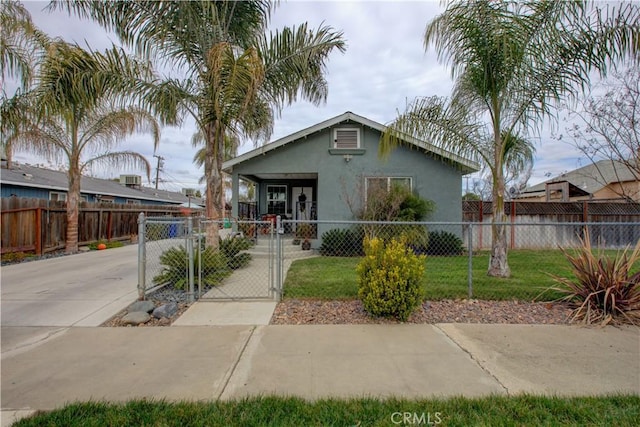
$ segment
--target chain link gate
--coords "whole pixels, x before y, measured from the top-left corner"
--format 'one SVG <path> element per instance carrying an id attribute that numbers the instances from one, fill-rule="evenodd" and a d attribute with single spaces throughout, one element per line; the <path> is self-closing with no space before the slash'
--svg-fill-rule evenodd
<path id="1" fill-rule="evenodd" d="M 181 292 L 187 293 L 190 301 L 203 300 L 271 299 L 277 298 L 275 276 L 276 251 L 275 226 L 272 221 L 216 221 L 190 217 L 184 218 L 147 218 L 141 213 L 139 217 L 138 281 L 139 298 L 143 299 L 147 293 L 164 286 L 170 286 Z M 212 235 L 218 234 L 219 246 L 207 245 L 207 231 Z"/>

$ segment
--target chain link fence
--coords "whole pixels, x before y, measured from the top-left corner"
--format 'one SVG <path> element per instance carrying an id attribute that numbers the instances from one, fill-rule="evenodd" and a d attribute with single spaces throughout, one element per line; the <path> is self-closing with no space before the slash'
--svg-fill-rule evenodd
<path id="1" fill-rule="evenodd" d="M 425 256 L 426 268 L 423 283 L 427 299 L 454 299 L 521 300 L 527 301 L 556 299 L 561 295 L 547 290 L 556 283 L 553 276 L 572 277 L 569 263 L 560 248 L 571 250 L 581 245 L 580 240 L 585 238 L 587 232 L 593 247 L 604 250 L 609 256 L 628 246 L 634 246 L 640 239 L 640 223 L 541 223 L 503 224 L 508 250 L 508 261 L 511 272 L 510 278 L 496 278 L 487 276 L 492 238 L 492 225 L 484 223 L 384 222 L 342 222 L 308 221 L 306 227 L 312 231 L 313 247 L 317 254 L 327 258 L 326 267 L 332 271 L 332 280 L 341 280 L 334 275 L 342 275 L 344 282 L 357 289 L 357 277 L 354 267 L 363 255 L 363 240 L 365 236 L 388 240 L 394 238 L 403 240 L 414 253 Z M 352 263 L 337 262 L 334 257 L 354 259 Z M 322 286 L 323 281 L 320 276 L 315 283 L 308 286 Z M 348 265 L 342 272 L 336 272 L 336 266 Z M 283 221 L 285 228 L 290 221 Z M 313 261 L 315 269 L 318 261 Z M 288 292 L 285 286 L 284 295 Z"/>
<path id="2" fill-rule="evenodd" d="M 560 248 L 572 251 L 588 235 L 593 247 L 610 255 L 628 246 L 634 246 L 640 239 L 640 223 L 503 223 L 508 250 L 509 278 L 497 278 L 486 275 L 489 265 L 493 225 L 485 223 L 386 222 L 269 220 L 265 221 L 212 221 L 199 218 L 145 218 L 141 215 L 139 222 L 139 289 L 141 297 L 159 287 L 169 287 L 176 292 L 182 292 L 188 300 L 254 299 L 287 297 L 287 280 L 297 280 L 296 287 L 306 286 L 306 296 L 324 298 L 328 294 L 322 289 L 338 282 L 342 288 L 350 289 L 348 295 L 338 293 L 335 298 L 348 298 L 358 294 L 356 267 L 363 254 L 363 238 L 377 237 L 383 240 L 400 239 L 416 254 L 425 256 L 424 292 L 427 300 L 462 299 L 549 301 L 561 296 L 548 289 L 555 285 L 554 276 L 572 277 L 570 265 Z M 297 271 L 312 270 L 318 274 L 298 274 L 295 278 L 287 279 L 287 273 L 293 262 Z M 218 246 L 207 244 L 208 235 L 219 235 Z M 322 258 L 313 260 L 299 259 L 309 257 Z"/>
<path id="3" fill-rule="evenodd" d="M 177 301 L 261 298 L 274 298 L 275 231 L 273 221 L 237 221 L 232 223 L 228 220 L 214 221 L 201 218 L 145 218 L 142 213 L 138 220 L 138 289 L 140 298 L 144 299 L 146 295 L 161 288 L 169 288 Z"/>

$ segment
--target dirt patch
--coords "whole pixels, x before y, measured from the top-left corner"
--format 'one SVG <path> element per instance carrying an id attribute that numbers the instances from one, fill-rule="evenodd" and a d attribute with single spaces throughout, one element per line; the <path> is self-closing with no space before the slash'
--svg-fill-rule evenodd
<path id="1" fill-rule="evenodd" d="M 448 300 L 424 302 L 410 317 L 405 323 L 423 324 L 448 323 L 520 324 L 567 324 L 571 310 L 567 305 L 556 303 L 533 303 L 517 301 Z M 394 318 L 376 318 L 369 315 L 359 300 L 326 300 L 304 299 L 287 299 L 278 303 L 269 324 L 278 325 L 334 324 L 384 324 L 403 323 Z M 148 322 L 138 325 L 142 327 L 169 326 L 185 312 L 191 304 L 186 302 L 179 302 L 177 312 L 169 318 L 156 319 L 152 316 Z M 105 327 L 135 327 L 130 325 L 124 325 L 121 320 L 127 314 L 127 310 L 123 310 L 101 325 Z M 166 300 L 152 300 L 156 307 L 166 303 Z"/>
<path id="2" fill-rule="evenodd" d="M 531 303 L 516 301 L 445 300 L 424 302 L 410 317 L 406 323 L 470 323 L 515 324 L 567 324 L 572 309 L 562 304 L 538 303 Z M 285 300 L 278 304 L 273 315 L 270 323 L 278 325 L 327 324 L 367 324 L 402 323 L 395 319 L 371 317 L 365 310 L 360 300 L 303 300 L 291 299 Z"/>

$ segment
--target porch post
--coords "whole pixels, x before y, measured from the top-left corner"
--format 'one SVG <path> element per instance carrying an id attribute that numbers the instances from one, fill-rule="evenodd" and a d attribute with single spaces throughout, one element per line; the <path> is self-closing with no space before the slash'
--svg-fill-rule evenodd
<path id="1" fill-rule="evenodd" d="M 233 173 L 232 176 L 232 216 L 236 219 L 238 216 L 239 194 L 239 177 L 238 173 Z"/>

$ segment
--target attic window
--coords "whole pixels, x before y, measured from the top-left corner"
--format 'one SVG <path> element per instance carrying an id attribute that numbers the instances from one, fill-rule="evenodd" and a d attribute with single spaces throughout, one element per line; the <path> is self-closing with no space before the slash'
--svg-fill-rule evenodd
<path id="1" fill-rule="evenodd" d="M 338 128 L 334 130 L 334 137 L 333 148 L 340 149 L 356 149 L 360 148 L 360 129 L 356 128 Z"/>

